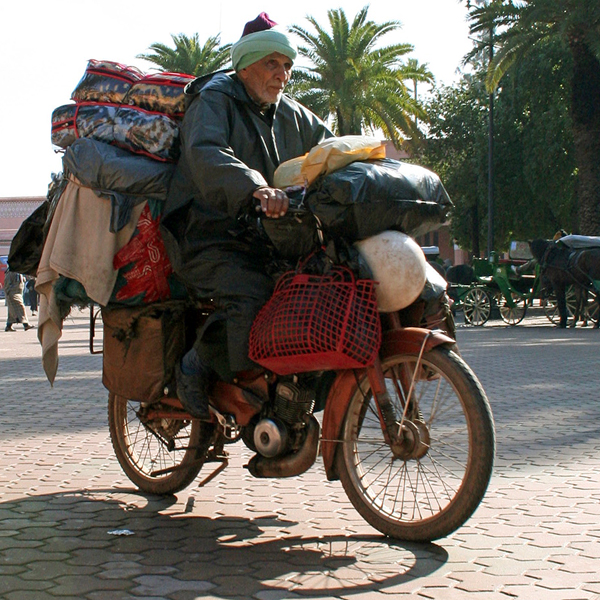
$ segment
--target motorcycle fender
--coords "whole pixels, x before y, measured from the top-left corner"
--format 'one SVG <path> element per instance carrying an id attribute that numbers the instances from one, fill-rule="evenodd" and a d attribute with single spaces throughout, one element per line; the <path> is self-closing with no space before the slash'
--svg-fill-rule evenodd
<path id="1" fill-rule="evenodd" d="M 383 337 L 380 355 L 382 362 L 386 357 L 400 354 L 413 353 L 419 353 L 425 341 L 425 353 L 435 347 L 443 344 L 454 345 L 455 340 L 440 330 L 432 330 L 416 327 L 405 327 L 407 328 L 396 329 L 385 332 Z"/>
<path id="2" fill-rule="evenodd" d="M 321 452 L 328 481 L 336 480 L 340 478 L 335 469 L 335 456 L 339 440 L 341 428 L 351 399 L 357 387 L 359 381 L 367 375 L 365 370 L 356 371 L 347 370 L 339 372 L 330 389 L 327 399 L 324 412 L 322 426 Z"/>
<path id="3" fill-rule="evenodd" d="M 366 370 L 348 371 L 339 372 L 329 392 L 323 416 L 321 450 L 325 469 L 328 480 L 338 480 L 339 476 L 335 468 L 335 455 L 338 447 L 341 442 L 341 431 L 344 419 L 348 409 L 350 401 L 360 381 L 366 376 Z M 427 329 L 414 327 L 408 327 L 384 332 L 380 355 L 382 363 L 387 357 L 402 354 L 418 354 L 425 343 L 425 353 L 438 345 L 455 345 L 455 340 L 441 331 L 432 331 Z"/>

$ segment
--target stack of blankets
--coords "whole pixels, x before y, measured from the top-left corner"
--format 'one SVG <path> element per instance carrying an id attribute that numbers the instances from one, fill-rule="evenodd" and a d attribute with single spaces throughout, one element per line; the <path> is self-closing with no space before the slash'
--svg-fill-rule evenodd
<path id="1" fill-rule="evenodd" d="M 36 286 L 41 295 L 38 334 L 42 349 L 42 363 L 49 381 L 53 384 L 58 366 L 58 342 L 69 306 L 90 304 L 133 306 L 185 297 L 185 291 L 175 278 L 160 235 L 159 224 L 179 150 L 179 125 L 185 109 L 184 86 L 195 77 L 178 73 L 145 74 L 136 68 L 108 61 L 90 60 L 83 76 L 71 95 L 72 103 L 58 107 L 52 114 L 51 141 L 63 151 L 63 177 L 66 183 L 52 213 L 38 268 Z"/>
<path id="2" fill-rule="evenodd" d="M 136 68 L 109 61 L 90 60 L 83 76 L 71 95 L 73 103 L 62 105 L 54 110 L 52 116 L 52 143 L 61 148 L 67 148 L 78 138 L 87 137 L 124 148 L 130 151 L 164 161 L 176 161 L 178 157 L 178 125 L 185 111 L 184 86 L 195 78 L 187 74 L 167 73 L 145 74 Z"/>

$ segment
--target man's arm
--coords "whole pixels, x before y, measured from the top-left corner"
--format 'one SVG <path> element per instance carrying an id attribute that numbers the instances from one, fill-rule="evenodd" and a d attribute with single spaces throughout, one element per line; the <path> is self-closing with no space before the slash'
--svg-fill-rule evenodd
<path id="1" fill-rule="evenodd" d="M 258 171 L 251 169 L 243 162 L 236 157 L 230 145 L 230 116 L 220 94 L 216 97 L 206 94 L 194 101 L 187 111 L 182 134 L 182 150 L 186 155 L 194 183 L 203 197 L 217 203 L 217 210 L 226 211 L 234 220 L 243 208 L 247 206 L 255 191 L 260 188 L 269 188 L 268 183 Z"/>

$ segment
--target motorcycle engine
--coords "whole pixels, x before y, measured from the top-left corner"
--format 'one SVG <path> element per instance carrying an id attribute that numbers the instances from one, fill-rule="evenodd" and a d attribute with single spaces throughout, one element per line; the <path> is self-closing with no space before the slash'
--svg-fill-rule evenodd
<path id="1" fill-rule="evenodd" d="M 284 454 L 294 449 L 298 442 L 305 423 L 304 416 L 312 413 L 315 403 L 315 390 L 311 387 L 303 386 L 295 379 L 280 381 L 277 385 L 274 400 L 272 414 L 261 419 L 254 428 L 253 439 L 257 452 L 266 457 L 270 458 Z"/>

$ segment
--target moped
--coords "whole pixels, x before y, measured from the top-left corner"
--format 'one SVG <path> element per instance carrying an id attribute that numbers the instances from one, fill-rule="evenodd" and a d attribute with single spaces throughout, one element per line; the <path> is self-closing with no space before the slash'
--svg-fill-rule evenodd
<path id="1" fill-rule="evenodd" d="M 109 397 L 109 428 L 114 451 L 126 475 L 141 491 L 152 494 L 173 494 L 192 484 L 201 470 L 208 471 L 200 486 L 217 476 L 228 464 L 227 446 L 240 441 L 255 453 L 246 467 L 255 478 L 297 477 L 306 471 L 321 457 L 328 480 L 340 480 L 350 502 L 367 522 L 386 536 L 402 540 L 429 541 L 449 535 L 469 519 L 484 497 L 492 472 L 495 448 L 494 422 L 488 400 L 479 380 L 459 354 L 452 332 L 441 321 L 416 319 L 412 310 L 377 312 L 377 328 L 362 331 L 359 346 L 369 342 L 368 336 L 375 336 L 375 355 L 364 365 L 346 364 L 306 367 L 305 357 L 297 357 L 298 372 L 294 372 L 294 357 L 288 357 L 285 369 L 269 369 L 249 387 L 222 381 L 215 383 L 210 399 L 212 420 L 195 420 L 183 408 L 171 383 L 153 400 L 110 392 Z M 191 307 L 193 327 L 210 317 L 215 308 L 209 301 Z M 105 324 L 105 362 L 107 332 Z"/>

